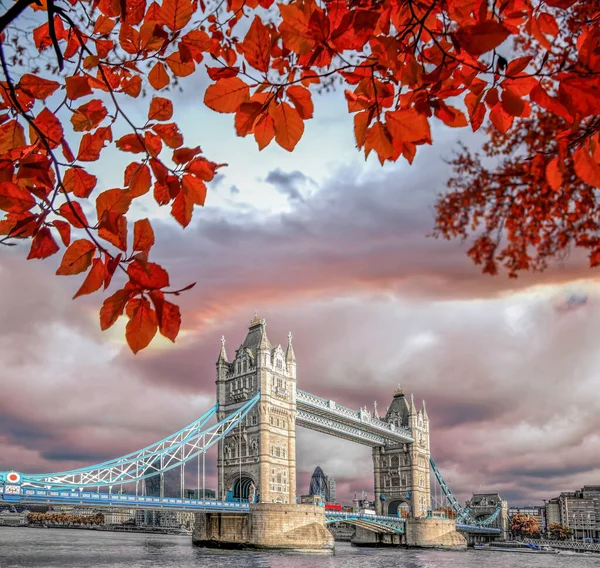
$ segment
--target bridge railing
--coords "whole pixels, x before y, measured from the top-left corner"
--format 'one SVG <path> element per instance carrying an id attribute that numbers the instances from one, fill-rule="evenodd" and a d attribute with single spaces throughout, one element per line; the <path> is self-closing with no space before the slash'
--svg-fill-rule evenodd
<path id="1" fill-rule="evenodd" d="M 553 548 L 568 550 L 579 550 L 600 553 L 600 543 L 594 543 L 578 541 L 568 540 L 532 539 L 523 539 L 522 542 L 549 546 Z"/>

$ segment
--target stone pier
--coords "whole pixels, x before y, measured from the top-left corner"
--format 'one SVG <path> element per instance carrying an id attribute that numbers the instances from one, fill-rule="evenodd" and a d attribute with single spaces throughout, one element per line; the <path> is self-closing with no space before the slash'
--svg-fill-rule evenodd
<path id="1" fill-rule="evenodd" d="M 467 541 L 463 535 L 456 531 L 455 521 L 446 519 L 418 518 L 420 519 L 408 519 L 405 526 L 405 535 L 399 535 L 374 532 L 358 526 L 351 542 L 356 546 L 401 546 L 421 548 L 438 548 L 452 550 L 463 550 L 467 548 Z"/>
<path id="2" fill-rule="evenodd" d="M 232 513 L 196 513 L 196 520 L 192 540 L 194 545 L 219 548 L 249 548 L 281 550 L 310 553 L 331 553 L 334 548 L 334 539 L 326 527 L 323 507 L 308 505 L 291 505 L 259 503 L 250 505 L 250 510 L 248 514 Z"/>

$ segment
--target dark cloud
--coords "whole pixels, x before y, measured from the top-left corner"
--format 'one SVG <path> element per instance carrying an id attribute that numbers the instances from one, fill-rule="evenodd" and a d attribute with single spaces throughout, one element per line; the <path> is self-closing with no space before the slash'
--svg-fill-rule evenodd
<path id="1" fill-rule="evenodd" d="M 304 196 L 298 188 L 298 185 L 303 185 L 309 183 L 314 184 L 314 181 L 301 172 L 299 171 L 285 172 L 280 169 L 276 169 L 269 172 L 264 181 L 270 184 L 280 193 L 286 196 L 292 201 L 304 202 Z"/>

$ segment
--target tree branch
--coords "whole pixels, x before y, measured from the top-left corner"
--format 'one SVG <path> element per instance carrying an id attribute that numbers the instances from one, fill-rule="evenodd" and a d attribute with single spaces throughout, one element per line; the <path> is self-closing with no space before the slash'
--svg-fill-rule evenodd
<path id="1" fill-rule="evenodd" d="M 9 8 L 0 18 L 0 33 L 2 33 L 8 25 L 14 21 L 28 6 L 34 3 L 38 3 L 38 0 L 19 0 Z"/>

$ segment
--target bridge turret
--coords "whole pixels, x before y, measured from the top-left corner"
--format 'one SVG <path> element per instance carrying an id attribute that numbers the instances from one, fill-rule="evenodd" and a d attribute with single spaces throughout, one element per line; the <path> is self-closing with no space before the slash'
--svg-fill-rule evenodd
<path id="1" fill-rule="evenodd" d="M 288 372 L 293 378 L 296 378 L 296 360 L 294 351 L 292 343 L 292 334 L 290 331 L 288 334 L 288 343 L 286 351 L 286 364 Z"/>

